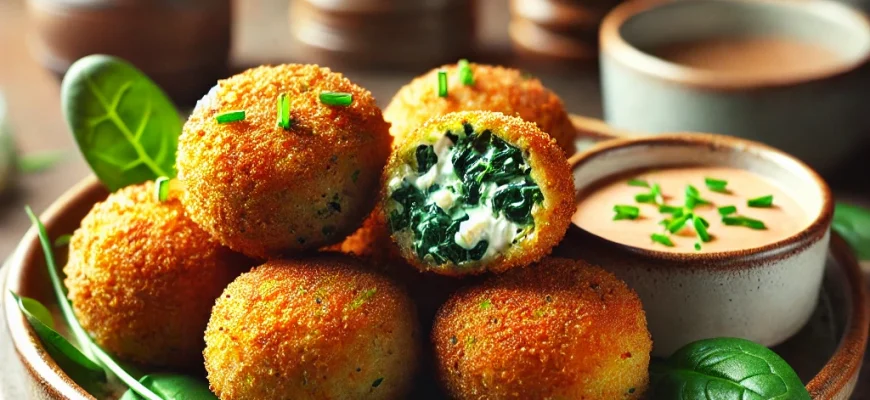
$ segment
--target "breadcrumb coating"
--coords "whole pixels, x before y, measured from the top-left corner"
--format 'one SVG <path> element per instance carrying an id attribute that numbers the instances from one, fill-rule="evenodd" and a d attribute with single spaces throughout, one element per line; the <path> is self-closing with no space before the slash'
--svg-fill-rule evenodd
<path id="1" fill-rule="evenodd" d="M 230 284 L 215 305 L 206 333 L 205 364 L 212 390 L 223 400 L 254 399 L 400 399 L 409 392 L 420 355 L 420 335 L 413 304 L 400 287 L 382 275 L 368 270 L 356 259 L 340 254 L 320 254 L 313 258 L 294 260 L 273 260 L 244 274 Z"/>
<path id="2" fill-rule="evenodd" d="M 373 208 L 379 178 L 389 153 L 391 140 L 386 123 L 370 92 L 354 84 L 340 74 L 314 65 L 291 65 L 256 67 L 222 81 L 201 100 L 185 125 L 179 140 L 177 163 L 179 178 L 187 185 L 182 200 L 192 219 L 228 247 L 253 257 L 266 258 L 313 249 L 338 242 L 357 228 Z M 318 98 L 322 90 L 351 93 L 354 101 L 347 107 L 323 105 Z M 277 100 L 280 94 L 288 94 L 292 124 L 287 131 L 276 124 Z M 246 118 L 242 121 L 218 125 L 214 115 L 231 110 L 246 110 Z"/>
<path id="3" fill-rule="evenodd" d="M 450 299 L 439 311 L 432 334 L 436 354 L 439 379 L 455 399 L 571 399 L 604 400 L 641 398 L 648 385 L 648 368 L 652 344 L 641 302 L 633 290 L 610 273 L 577 260 L 547 258 L 537 264 L 498 275 L 481 285 L 462 291 Z"/>
<path id="4" fill-rule="evenodd" d="M 155 198 L 153 181 L 121 189 L 93 207 L 71 238 L 68 261 L 64 269 L 69 298 L 79 321 L 101 347 L 123 359 L 156 366 L 200 368 L 202 362 L 203 336 L 212 306 L 225 287 L 252 262 L 219 244 L 187 217 L 177 197 L 159 203 Z"/>
<path id="5" fill-rule="evenodd" d="M 385 168 L 380 207 L 384 210 L 395 209 L 391 204 L 389 182 L 395 178 L 402 179 L 401 173 L 406 170 L 406 165 L 412 165 L 417 147 L 422 144 L 430 145 L 442 137 L 446 131 L 459 131 L 467 121 L 478 130 L 488 129 L 495 135 L 523 151 L 525 160 L 531 168 L 531 176 L 543 194 L 543 202 L 532 210 L 535 226 L 532 232 L 490 260 L 471 261 L 458 265 L 450 263 L 434 265 L 420 259 L 411 246 L 412 232 L 394 232 L 390 234 L 405 261 L 423 271 L 430 271 L 440 274 L 456 276 L 488 272 L 502 272 L 515 267 L 524 266 L 537 261 L 549 254 L 565 235 L 574 211 L 575 199 L 573 176 L 563 151 L 552 139 L 531 123 L 496 112 L 467 111 L 452 113 L 430 120 L 395 148 Z"/>
<path id="6" fill-rule="evenodd" d="M 431 118 L 459 111 L 491 111 L 519 117 L 536 125 L 555 140 L 570 157 L 575 151 L 575 130 L 560 98 L 547 88 L 536 78 L 527 75 L 518 70 L 504 67 L 470 63 L 474 76 L 474 84 L 469 86 L 463 85 L 460 79 L 459 69 L 456 64 L 444 65 L 416 78 L 398 91 L 384 111 L 384 118 L 392 124 L 389 132 L 400 141 Z M 443 98 L 438 95 L 438 71 L 447 71 L 448 79 L 448 96 Z"/>

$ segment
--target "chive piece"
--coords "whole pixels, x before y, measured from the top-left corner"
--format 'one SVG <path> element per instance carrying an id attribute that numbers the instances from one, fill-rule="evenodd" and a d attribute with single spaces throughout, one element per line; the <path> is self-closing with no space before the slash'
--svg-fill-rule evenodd
<path id="1" fill-rule="evenodd" d="M 241 121 L 246 118 L 246 114 L 245 110 L 235 110 L 233 111 L 229 111 L 221 113 L 215 116 L 216 122 L 220 124 L 224 124 L 229 123 Z"/>
<path id="2" fill-rule="evenodd" d="M 698 205 L 702 205 L 711 204 L 711 202 L 700 197 L 700 193 L 697 188 L 692 185 L 687 185 L 685 192 L 686 199 L 685 200 L 685 207 L 689 209 L 694 209 Z"/>
<path id="3" fill-rule="evenodd" d="M 710 224 L 709 223 L 705 218 L 698 216 L 698 217 L 705 228 L 709 228 Z"/>
<path id="4" fill-rule="evenodd" d="M 661 205 L 659 208 L 659 212 L 665 214 L 675 214 L 682 213 L 682 209 L 683 208 L 666 205 Z"/>
<path id="5" fill-rule="evenodd" d="M 773 206 L 773 195 L 768 195 L 766 196 L 759 197 L 747 200 L 747 205 L 750 207 L 765 208 Z"/>
<path id="6" fill-rule="evenodd" d="M 653 194 L 655 202 L 658 204 L 660 204 L 664 203 L 664 199 L 659 184 L 658 185 L 657 183 L 652 185 L 651 194 Z"/>
<path id="7" fill-rule="evenodd" d="M 705 177 L 705 183 L 708 189 L 715 192 L 724 193 L 729 193 L 726 187 L 728 182 L 725 180 L 716 179 L 707 177 Z"/>
<path id="8" fill-rule="evenodd" d="M 693 214 L 687 214 L 675 219 L 667 226 L 667 230 L 672 233 L 675 233 L 682 229 L 688 220 L 693 217 Z"/>
<path id="9" fill-rule="evenodd" d="M 656 198 L 655 194 L 651 193 L 642 193 L 644 194 L 639 194 L 635 196 L 635 201 L 639 203 L 646 203 L 655 204 L 656 202 Z"/>
<path id="10" fill-rule="evenodd" d="M 741 226 L 751 228 L 751 229 L 762 230 L 766 229 L 765 225 L 762 221 L 746 217 L 740 216 L 734 217 L 723 217 L 722 221 L 725 225 L 734 226 Z"/>
<path id="11" fill-rule="evenodd" d="M 438 73 L 438 93 L 439 97 L 448 97 L 448 89 L 447 72 L 441 69 Z"/>
<path id="12" fill-rule="evenodd" d="M 616 214 L 613 218 L 613 220 L 622 220 L 626 219 L 633 220 L 638 218 L 639 214 L 639 208 L 635 206 L 625 205 L 614 205 L 613 210 Z"/>
<path id="13" fill-rule="evenodd" d="M 460 59 L 458 65 L 459 67 L 460 79 L 463 85 L 470 86 L 474 84 L 474 79 L 473 72 L 469 64 L 468 60 L 464 59 Z"/>
<path id="14" fill-rule="evenodd" d="M 661 225 L 666 228 L 672 221 L 672 219 L 666 218 L 662 220 L 657 224 Z"/>
<path id="15" fill-rule="evenodd" d="M 735 213 L 738 209 L 734 206 L 732 205 L 730 206 L 726 206 L 718 208 L 718 211 L 720 215 L 725 216 Z"/>
<path id="16" fill-rule="evenodd" d="M 694 245 L 694 247 L 696 251 L 700 251 L 701 249 L 701 244 L 698 242 L 697 241 Z"/>
<path id="17" fill-rule="evenodd" d="M 170 182 L 168 177 L 158 177 L 155 182 L 156 186 L 155 187 L 155 197 L 158 202 L 164 202 L 168 199 L 169 191 L 169 182 Z"/>
<path id="18" fill-rule="evenodd" d="M 630 186 L 640 187 L 649 188 L 650 186 L 648 182 L 644 180 L 638 179 L 631 179 L 626 183 Z"/>
<path id="19" fill-rule="evenodd" d="M 651 234 L 651 239 L 655 242 L 664 245 L 668 247 L 674 247 L 673 243 L 669 237 L 665 235 L 656 233 Z"/>
<path id="20" fill-rule="evenodd" d="M 287 93 L 283 93 L 279 95 L 277 103 L 277 114 L 278 126 L 286 130 L 290 128 L 292 122 L 290 118 L 290 114 L 289 99 Z"/>
<path id="21" fill-rule="evenodd" d="M 353 97 L 351 93 L 326 91 L 321 91 L 319 98 L 322 103 L 331 106 L 340 106 L 345 107 L 351 105 L 353 101 Z"/>
<path id="22" fill-rule="evenodd" d="M 705 222 L 702 217 L 697 216 L 693 216 L 693 225 L 696 232 L 698 236 L 702 242 L 710 242 L 711 238 L 706 228 Z"/>

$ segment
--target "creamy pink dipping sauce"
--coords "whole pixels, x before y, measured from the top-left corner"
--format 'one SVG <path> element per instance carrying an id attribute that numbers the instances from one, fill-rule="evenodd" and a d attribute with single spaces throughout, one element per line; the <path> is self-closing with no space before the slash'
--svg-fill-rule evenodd
<path id="1" fill-rule="evenodd" d="M 606 180 L 592 186 L 582 194 L 572 221 L 584 230 L 614 242 L 651 250 L 684 253 L 732 251 L 759 247 L 785 239 L 806 228 L 810 222 L 807 212 L 788 194 L 769 179 L 746 170 L 724 167 L 680 167 L 650 170 Z M 709 222 L 708 232 L 712 238 L 711 242 L 701 243 L 701 251 L 695 250 L 695 243 L 700 241 L 690 223 L 676 233 L 670 234 L 659 222 L 672 216 L 660 213 L 658 205 L 637 203 L 634 195 L 650 192 L 648 188 L 629 186 L 628 179 L 637 179 L 660 185 L 665 204 L 680 207 L 684 206 L 686 187 L 690 184 L 699 190 L 701 198 L 711 201 L 713 205 L 697 205 L 693 212 Z M 763 231 L 741 226 L 729 226 L 724 224 L 717 208 L 732 205 L 737 208 L 737 212 L 729 216 L 743 216 L 762 221 L 766 227 Z M 619 204 L 639 207 L 640 215 L 636 220 L 614 220 L 613 206 Z M 719 193 L 709 190 L 705 182 L 707 177 L 727 181 L 728 193 Z M 773 194 L 773 206 L 769 208 L 748 207 L 747 200 Z M 650 236 L 653 232 L 668 235 L 675 247 L 669 247 L 653 241 Z"/>

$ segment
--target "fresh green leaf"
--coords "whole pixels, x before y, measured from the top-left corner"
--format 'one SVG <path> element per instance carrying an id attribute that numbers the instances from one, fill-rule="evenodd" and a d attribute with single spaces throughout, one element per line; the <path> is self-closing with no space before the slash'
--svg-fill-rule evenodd
<path id="1" fill-rule="evenodd" d="M 809 400 L 810 396 L 798 376 L 784 360 L 768 348 L 747 340 L 734 338 L 717 338 L 698 341 L 687 345 L 677 351 L 663 363 L 652 364 L 650 398 L 661 400 L 709 400 L 730 399 L 753 400 Z"/>
<path id="2" fill-rule="evenodd" d="M 66 293 L 59 275 L 48 234 L 46 228 L 33 212 L 29 206 L 24 209 L 36 229 L 42 247 L 51 283 L 63 315 L 82 349 L 82 353 L 96 363 L 96 359 L 128 386 L 147 400 L 162 400 L 161 398 L 146 388 L 135 379 L 108 354 L 92 341 L 90 337 L 77 320 L 70 303 L 66 297 Z"/>
<path id="3" fill-rule="evenodd" d="M 73 380 L 85 387 L 92 387 L 99 382 L 106 382 L 106 375 L 104 370 L 97 364 L 92 361 L 54 329 L 54 321 L 48 309 L 36 300 L 19 296 L 10 290 L 10 294 L 42 343 L 46 351 Z"/>
<path id="4" fill-rule="evenodd" d="M 91 55 L 78 60 L 70 67 L 63 80 L 61 91 L 63 113 L 81 151 L 94 172 L 104 185 L 111 191 L 133 184 L 155 179 L 160 176 L 176 177 L 175 156 L 178 137 L 182 130 L 182 121 L 173 104 L 160 88 L 135 67 L 121 59 L 104 55 Z"/>
<path id="5" fill-rule="evenodd" d="M 861 260 L 870 260 L 870 210 L 859 206 L 843 203 L 837 203 L 835 207 L 832 229 L 845 239 L 855 252 L 857 257 Z"/>
<path id="6" fill-rule="evenodd" d="M 165 373 L 159 373 L 143 376 L 138 382 L 159 396 L 164 400 L 216 400 L 217 398 L 209 389 L 209 383 L 202 379 L 189 376 Z M 132 390 L 128 390 L 119 400 L 140 400 L 143 399 Z"/>
<path id="7" fill-rule="evenodd" d="M 434 150 L 434 147 L 430 145 L 419 145 L 416 150 L 417 171 L 420 173 L 425 173 L 430 170 L 432 166 L 436 165 L 438 161 L 438 158 Z"/>
<path id="8" fill-rule="evenodd" d="M 41 172 L 52 168 L 66 157 L 66 152 L 62 151 L 46 151 L 28 154 L 20 156 L 19 155 L 17 169 L 24 173 L 32 173 Z"/>

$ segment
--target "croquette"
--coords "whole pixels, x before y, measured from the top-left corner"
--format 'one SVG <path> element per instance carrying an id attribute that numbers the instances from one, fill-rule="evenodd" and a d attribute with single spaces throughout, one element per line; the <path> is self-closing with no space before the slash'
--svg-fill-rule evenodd
<path id="1" fill-rule="evenodd" d="M 182 201 L 192 219 L 226 246 L 253 257 L 270 258 L 337 243 L 356 229 L 373 209 L 379 180 L 391 146 L 389 127 L 370 92 L 354 84 L 340 74 L 318 66 L 294 64 L 254 68 L 221 81 L 199 102 L 185 125 L 179 140 L 177 163 L 179 178 L 186 186 Z M 322 92 L 343 92 L 353 96 L 350 106 L 327 105 L 319 100 Z M 244 120 L 220 124 L 215 116 L 232 110 L 245 110 Z M 279 98 L 289 101 L 289 127 L 278 126 Z"/>
<path id="2" fill-rule="evenodd" d="M 202 368 L 203 336 L 212 306 L 225 287 L 247 267 L 251 266 L 251 261 L 221 245 L 185 216 L 184 208 L 176 197 L 160 203 L 155 197 L 153 181 L 121 189 L 93 207 L 71 237 L 65 283 L 77 319 L 100 346 L 123 359 L 154 366 Z"/>
<path id="3" fill-rule="evenodd" d="M 449 300 L 439 311 L 432 333 L 439 379 L 454 399 L 571 399 L 604 400 L 641 398 L 648 385 L 648 367 L 652 344 L 640 299 L 627 285 L 608 272 L 578 260 L 547 258 L 536 264 L 497 275 L 483 284 L 460 292 Z"/>
<path id="4" fill-rule="evenodd" d="M 384 172 L 381 206 L 387 219 L 387 226 L 404 259 L 421 270 L 447 275 L 479 274 L 487 271 L 500 272 L 537 261 L 548 254 L 566 233 L 574 207 L 574 189 L 572 175 L 564 153 L 553 140 L 531 123 L 498 113 L 475 111 L 453 113 L 430 120 L 394 150 Z"/>
<path id="5" fill-rule="evenodd" d="M 553 137 L 569 156 L 575 152 L 575 130 L 560 98 L 542 85 L 540 81 L 518 70 L 494 66 L 470 63 L 469 67 L 473 75 L 473 84 L 465 85 L 461 82 L 459 67 L 455 64 L 442 66 L 416 78 L 397 92 L 384 112 L 384 118 L 391 123 L 390 133 L 397 138 L 397 143 L 431 118 L 458 111 L 492 111 L 519 117 L 529 122 L 535 123 L 542 131 Z M 446 71 L 448 78 L 448 96 L 439 97 L 438 71 Z"/>
<path id="6" fill-rule="evenodd" d="M 228 286 L 215 305 L 206 332 L 205 365 L 212 390 L 223 400 L 261 399 L 401 399 L 410 391 L 420 354 L 420 333 L 413 304 L 404 290 L 383 275 L 372 272 L 355 259 L 346 255 L 325 253 L 309 258 L 294 260 L 273 260 L 242 275 Z"/>

